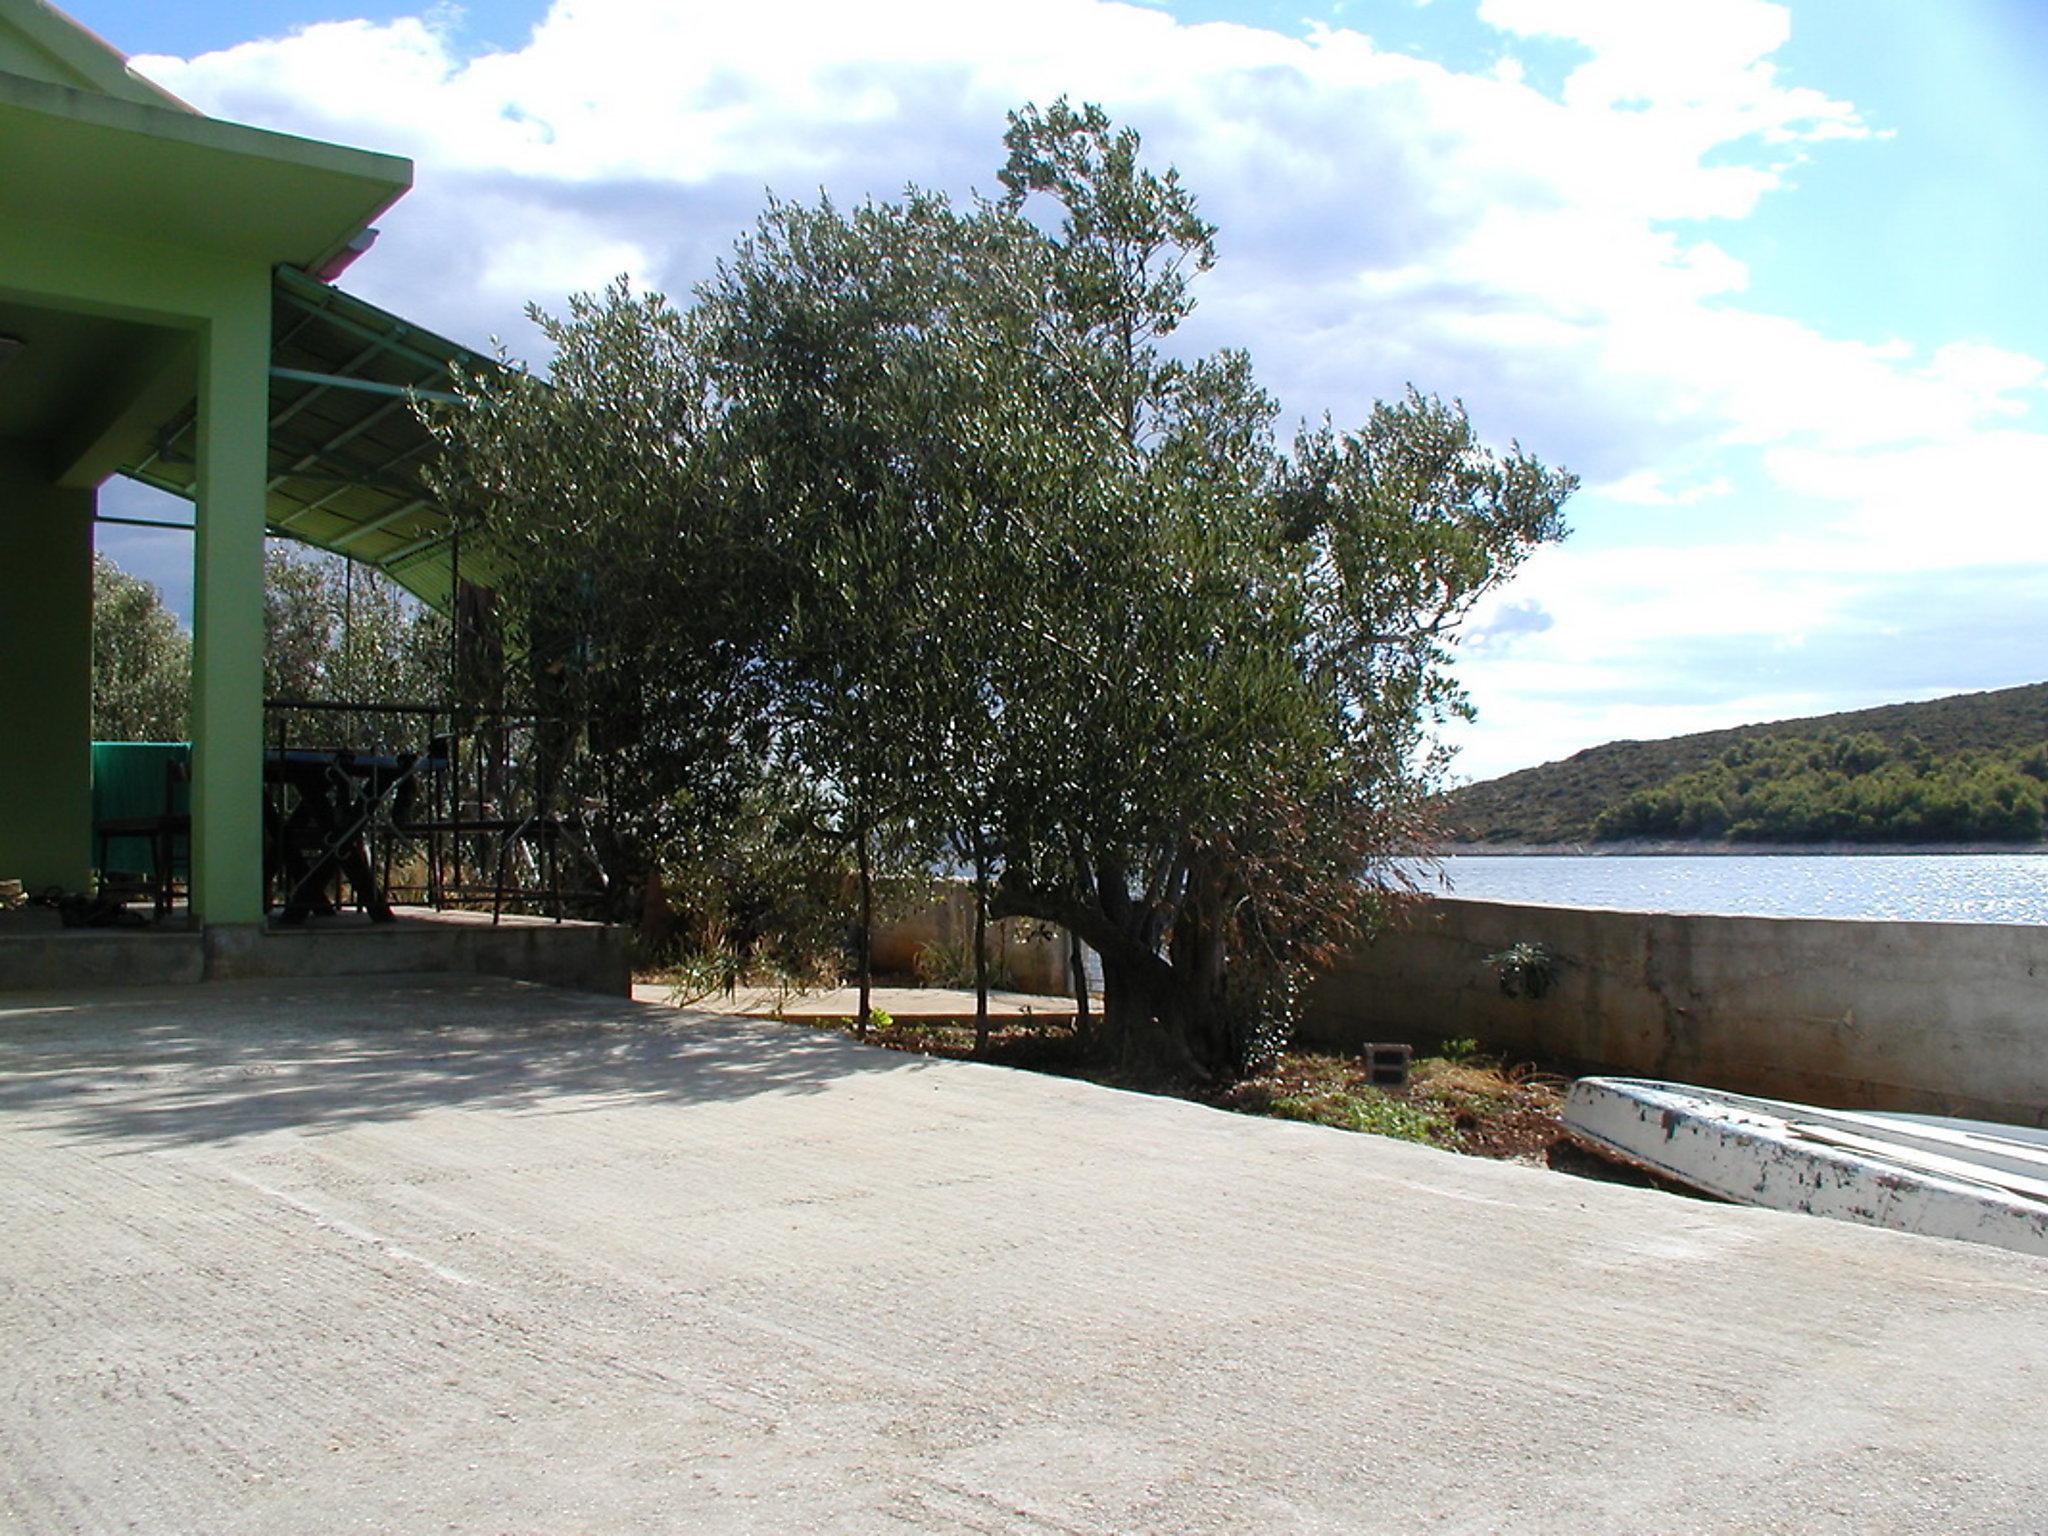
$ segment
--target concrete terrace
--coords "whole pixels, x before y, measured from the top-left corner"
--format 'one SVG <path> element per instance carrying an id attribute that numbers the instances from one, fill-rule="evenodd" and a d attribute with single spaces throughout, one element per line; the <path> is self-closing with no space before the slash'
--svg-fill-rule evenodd
<path id="1" fill-rule="evenodd" d="M 186 921 L 181 906 L 165 921 L 135 926 L 64 928 L 52 908 L 27 907 L 0 912 L 0 997 L 13 990 L 58 987 L 163 985 L 201 981 L 439 973 L 484 973 L 624 996 L 631 986 L 625 930 L 605 925 L 507 913 L 494 923 L 488 913 L 399 906 L 393 923 L 373 923 L 360 911 L 315 917 L 295 928 L 276 922 L 206 932 Z"/>
<path id="2" fill-rule="evenodd" d="M 2005 1253 L 1681 1199 L 1002 1070 L 871 1050 L 818 1030 L 692 1014 L 487 978 L 359 978 L 0 997 L 0 1348 L 0 1527 L 25 1530 L 1062 1531 L 2034 1531 L 2048 1495 L 2038 1429 L 2048 1405 L 2048 1265 Z"/>

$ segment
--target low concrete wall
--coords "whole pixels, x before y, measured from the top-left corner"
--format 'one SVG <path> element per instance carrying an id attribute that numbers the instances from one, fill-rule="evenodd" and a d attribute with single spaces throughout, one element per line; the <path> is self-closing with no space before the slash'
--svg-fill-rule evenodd
<path id="1" fill-rule="evenodd" d="M 520 920 L 493 926 L 486 917 L 466 921 L 468 914 L 442 913 L 431 919 L 346 931 L 268 931 L 258 928 L 212 928 L 205 931 L 207 979 L 292 978 L 430 973 L 479 973 L 616 996 L 630 996 L 631 976 L 626 929 L 603 924 Z"/>
<path id="2" fill-rule="evenodd" d="M 207 979 L 288 978 L 445 973 L 485 974 L 616 996 L 630 996 L 631 974 L 627 930 L 608 925 L 514 917 L 494 926 L 486 915 L 443 911 L 429 915 L 403 914 L 395 924 L 346 927 L 318 922 L 300 930 L 270 931 L 255 925 L 172 932 L 55 928 L 0 936 L 0 990 L 195 984 Z"/>
<path id="3" fill-rule="evenodd" d="M 0 936 L 0 991 L 111 986 L 145 986 L 197 983 L 203 976 L 205 959 L 200 936 L 195 933 L 147 933 L 108 929 Z"/>
<path id="4" fill-rule="evenodd" d="M 2048 928 L 2033 926 L 1671 915 L 1441 899 L 1416 905 L 1401 928 L 1361 947 L 1310 988 L 1300 1042 L 1338 1050 L 1376 1039 L 1433 1048 L 1446 1038 L 1473 1037 L 1492 1049 L 1838 1107 L 1900 1109 L 2048 1125 Z M 1485 958 L 1520 942 L 1538 943 L 1558 958 L 1556 983 L 1542 998 L 1509 997 Z"/>
<path id="5" fill-rule="evenodd" d="M 876 930 L 871 959 L 876 971 L 907 975 L 917 973 L 919 951 L 938 944 L 971 956 L 974 927 L 974 902 L 971 888 L 951 887 L 935 905 L 907 919 Z M 992 965 L 1008 972 L 1010 990 L 1036 994 L 1071 996 L 1066 932 L 1053 926 L 1026 919 L 1010 919 L 990 924 L 986 951 Z"/>

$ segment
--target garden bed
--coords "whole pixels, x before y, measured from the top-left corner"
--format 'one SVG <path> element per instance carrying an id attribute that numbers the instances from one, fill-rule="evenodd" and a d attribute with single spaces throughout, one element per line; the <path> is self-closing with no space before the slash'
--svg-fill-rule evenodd
<path id="1" fill-rule="evenodd" d="M 1417 1058 L 1404 1087 L 1375 1087 L 1366 1063 L 1359 1058 L 1306 1052 L 1286 1052 L 1272 1067 L 1220 1090 L 1212 1085 L 1137 1080 L 1098 1069 L 1083 1060 L 1073 1029 L 1065 1024 L 992 1018 L 988 1051 L 976 1058 L 973 1027 L 945 1020 L 881 1015 L 865 1037 L 870 1044 L 927 1055 L 967 1059 L 1096 1081 L 1123 1088 L 1169 1094 L 1233 1111 L 1296 1120 L 1411 1140 L 1466 1154 L 1583 1171 L 1557 1116 L 1568 1078 L 1531 1064 L 1509 1063 L 1483 1054 L 1473 1042 L 1445 1042 L 1447 1053 Z M 820 1025 L 856 1034 L 852 1019 L 816 1020 Z"/>

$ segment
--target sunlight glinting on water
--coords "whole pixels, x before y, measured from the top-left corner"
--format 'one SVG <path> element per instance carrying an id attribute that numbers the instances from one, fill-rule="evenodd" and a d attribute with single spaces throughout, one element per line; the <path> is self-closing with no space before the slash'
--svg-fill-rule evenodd
<path id="1" fill-rule="evenodd" d="M 1427 881 L 1426 888 L 1458 897 L 1496 901 L 1722 915 L 1795 916 L 2021 924 L 2048 924 L 2048 856 L 2030 854 L 1830 855 L 1452 856 L 1443 861 L 1441 881 Z"/>

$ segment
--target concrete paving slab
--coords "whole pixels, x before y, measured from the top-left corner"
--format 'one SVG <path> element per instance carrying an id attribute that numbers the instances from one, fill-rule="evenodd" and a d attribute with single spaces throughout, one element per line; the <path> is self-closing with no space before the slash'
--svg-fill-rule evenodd
<path id="1" fill-rule="evenodd" d="M 811 1029 L 718 1019 L 484 978 L 386 978 L 63 993 L 0 1001 L 0 1526 L 25 1531 L 980 1531 L 2034 1532 L 2048 1493 L 2038 1429 L 2048 1405 L 2048 1264 L 2000 1252 L 1644 1192 L 998 1069 L 878 1051 Z"/>

